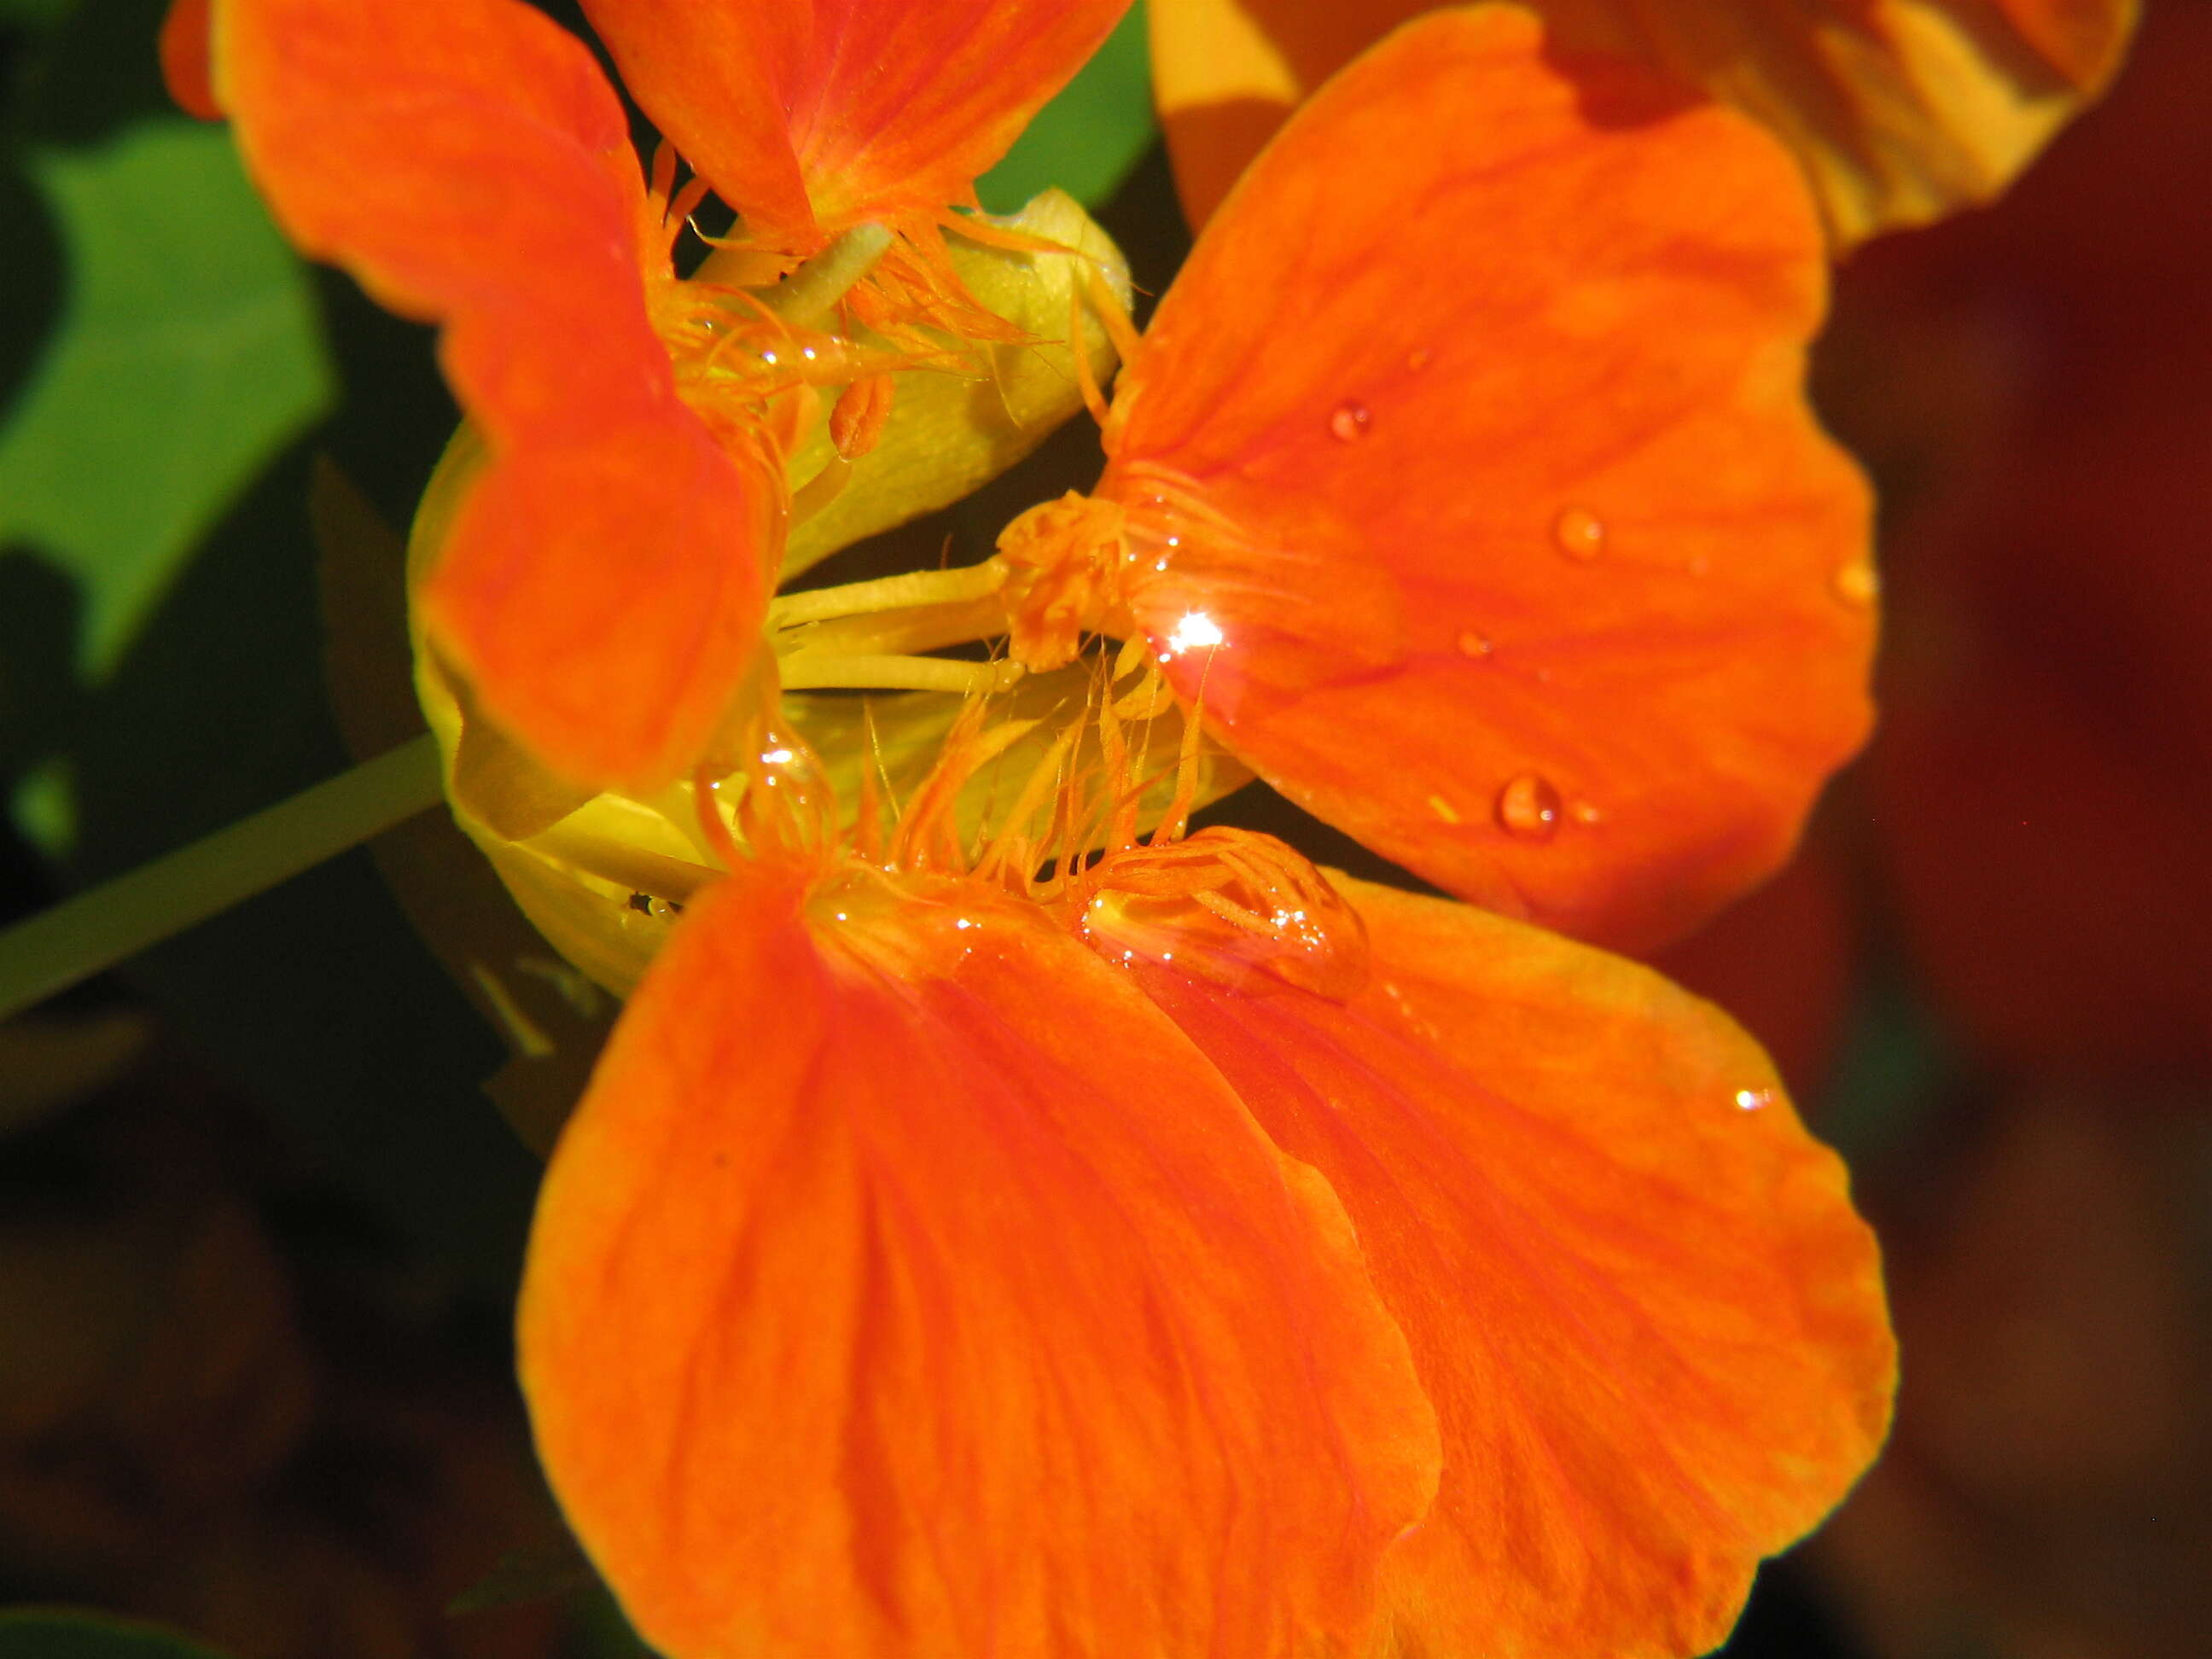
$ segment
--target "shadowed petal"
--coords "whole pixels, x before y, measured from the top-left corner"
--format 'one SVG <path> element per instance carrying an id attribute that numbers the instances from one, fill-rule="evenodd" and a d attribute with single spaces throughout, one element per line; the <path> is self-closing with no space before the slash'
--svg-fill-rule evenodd
<path id="1" fill-rule="evenodd" d="M 514 0 L 456 0 L 432 7 L 337 0 L 222 0 L 218 16 L 218 89 L 258 182 L 289 236 L 309 254 L 343 264 L 392 310 L 445 326 L 440 351 L 449 381 L 489 447 L 477 504 L 464 505 L 425 594 L 439 642 L 471 678 L 486 710 L 554 769 L 578 779 L 647 783 L 674 775 L 702 748 L 744 671 L 765 599 L 763 553 L 776 500 L 774 485 L 732 463 L 678 395 L 672 366 L 647 319 L 638 240 L 644 195 L 621 105 L 582 44 Z"/>
<path id="2" fill-rule="evenodd" d="M 538 1212 L 520 1314 L 521 1367 L 543 1457 L 568 1516 L 647 1639 L 672 1653 L 1264 1655 L 1347 1650 L 1370 1625 L 1376 1559 L 1433 1492 L 1435 1429 L 1398 1334 L 1376 1305 L 1340 1209 L 1310 1171 L 1281 1160 L 1214 1073 L 1137 992 L 1032 908 L 969 882 L 892 884 L 867 873 L 809 893 L 799 878 L 754 867 L 695 901 L 636 994 L 552 1164 Z"/>
<path id="3" fill-rule="evenodd" d="M 158 49 L 164 80 L 173 99 L 185 112 L 204 120 L 221 119 L 222 112 L 210 85 L 210 38 L 212 0 L 173 0 L 159 35 Z"/>
<path id="4" fill-rule="evenodd" d="M 1285 1152 L 1319 1169 L 1343 1199 L 1444 1427 L 1445 1472 L 1435 1512 L 1385 1563 L 1399 1654 L 1546 1659 L 1565 1654 L 1644 1659 L 1705 1653 L 1723 1638 L 1747 1590 L 1756 1561 L 1806 1533 L 1839 1498 L 1878 1449 L 1887 1419 L 1895 1367 L 1872 1237 L 1851 1210 L 1841 1164 L 1802 1129 L 1765 1055 L 1722 1015 L 1638 966 L 1469 908 L 1334 878 L 1365 926 L 1373 977 L 1345 1002 L 1279 982 L 1270 995 L 1231 991 L 1175 963 L 1137 962 L 1137 981 L 1213 1061 Z M 1153 919 L 1152 955 L 1167 938 Z"/>
<path id="5" fill-rule="evenodd" d="M 1643 947 L 1680 931 L 1783 861 L 1814 791 L 1864 735 L 1873 623 L 1865 489 L 1805 409 L 1801 354 L 1823 305 L 1820 239 L 1788 158 L 1740 116 L 1706 105 L 1686 108 L 1632 66 L 1594 64 L 1573 81 L 1547 64 L 1534 22 L 1504 8 L 1436 14 L 1399 33 L 1318 94 L 1255 167 L 1195 249 L 1121 382 L 1100 494 L 1129 507 L 1135 534 L 1130 605 L 1177 688 L 1238 756 L 1301 805 L 1462 897 L 1605 942 Z"/>
<path id="6" fill-rule="evenodd" d="M 1568 46 L 1625 52 L 1734 104 L 1771 127 L 1796 150 L 1841 245 L 1994 197 L 2113 74 L 2136 18 L 2136 0 L 1822 0 L 1782 7 L 1764 0 L 1532 0 L 1533 8 Z M 1419 0 L 1332 6 L 1297 0 L 1178 0 L 1149 13 L 1156 89 L 1185 208 L 1194 225 L 1209 217 L 1241 170 L 1298 101 L 1368 44 L 1429 7 Z"/>
<path id="7" fill-rule="evenodd" d="M 744 220 L 750 236 L 805 249 L 854 224 L 924 216 L 970 199 L 973 180 L 1000 158 L 1027 122 L 1110 33 L 1129 0 L 1058 0 L 1048 5 L 1007 5 L 1001 0 L 745 0 L 744 3 L 699 4 L 694 0 L 586 0 L 585 9 L 620 62 L 625 80 L 655 123 Z"/>

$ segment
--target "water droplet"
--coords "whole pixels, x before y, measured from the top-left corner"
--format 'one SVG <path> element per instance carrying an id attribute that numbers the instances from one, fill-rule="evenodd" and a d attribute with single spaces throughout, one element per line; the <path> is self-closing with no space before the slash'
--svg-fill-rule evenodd
<path id="1" fill-rule="evenodd" d="M 1775 1091 L 1762 1087 L 1755 1089 L 1741 1089 L 1735 1093 L 1734 1102 L 1738 1109 L 1747 1111 L 1757 1110 L 1771 1104 L 1775 1097 Z"/>
<path id="2" fill-rule="evenodd" d="M 1410 351 L 1406 360 L 1406 368 L 1409 372 L 1419 373 L 1426 369 L 1433 361 L 1434 354 L 1431 349 L 1424 346 L 1415 348 Z"/>
<path id="3" fill-rule="evenodd" d="M 1570 814 L 1577 823 L 1587 826 L 1595 825 L 1603 820 L 1603 811 L 1594 804 L 1585 800 L 1574 802 L 1569 808 Z"/>
<path id="4" fill-rule="evenodd" d="M 1606 530 L 1602 521 L 1585 508 L 1570 507 L 1559 514 L 1553 523 L 1553 540 L 1560 551 L 1571 559 L 1585 562 L 1596 559 L 1604 550 Z"/>
<path id="5" fill-rule="evenodd" d="M 1215 826 L 1165 847 L 1139 847 L 1106 856 L 1085 878 L 1098 886 L 1083 908 L 1080 937 L 1110 961 L 1172 964 L 1179 973 L 1263 996 L 1291 986 L 1341 1001 L 1367 981 L 1368 954 L 1364 927 L 1358 915 L 1303 856 L 1273 838 L 1255 832 Z"/>
<path id="6" fill-rule="evenodd" d="M 1487 635 L 1473 630 L 1461 632 L 1456 637 L 1455 647 L 1461 655 L 1477 661 L 1486 661 L 1493 656 L 1495 644 Z"/>
<path id="7" fill-rule="evenodd" d="M 1860 562 L 1840 567 L 1832 575 L 1831 584 L 1836 597 L 1852 608 L 1863 608 L 1871 605 L 1879 594 L 1879 579 L 1871 563 Z"/>
<path id="8" fill-rule="evenodd" d="M 1339 441 L 1352 442 L 1365 435 L 1371 423 L 1371 413 L 1367 405 L 1355 399 L 1347 399 L 1339 404 L 1329 417 L 1329 430 Z"/>
<path id="9" fill-rule="evenodd" d="M 1500 791 L 1496 801 L 1496 817 L 1502 828 L 1516 837 L 1533 841 L 1548 841 L 1558 832 L 1562 806 L 1558 789 L 1539 774 L 1525 773 L 1512 778 Z"/>

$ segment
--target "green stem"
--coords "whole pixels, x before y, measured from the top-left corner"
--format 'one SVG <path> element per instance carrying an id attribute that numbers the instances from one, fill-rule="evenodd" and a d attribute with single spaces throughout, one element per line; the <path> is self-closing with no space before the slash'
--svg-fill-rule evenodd
<path id="1" fill-rule="evenodd" d="M 7 1018 L 437 804 L 442 794 L 441 769 L 434 738 L 426 734 L 169 854 L 72 897 L 0 934 L 0 1018 Z"/>

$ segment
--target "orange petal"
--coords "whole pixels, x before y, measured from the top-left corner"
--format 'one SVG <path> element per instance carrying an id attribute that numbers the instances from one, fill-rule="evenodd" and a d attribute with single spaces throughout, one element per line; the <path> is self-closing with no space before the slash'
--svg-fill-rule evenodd
<path id="1" fill-rule="evenodd" d="M 219 120 L 223 113 L 214 94 L 210 79 L 210 42 L 211 0 L 173 0 L 162 24 L 158 43 L 159 57 L 165 82 L 173 100 L 186 112 L 204 120 Z"/>
<path id="2" fill-rule="evenodd" d="M 465 508 L 434 580 L 431 600 L 440 642 L 472 679 L 486 711 L 556 769 L 585 781 L 664 781 L 698 751 L 744 672 L 765 600 L 762 544 L 773 489 L 727 459 L 678 395 L 672 365 L 648 321 L 637 240 L 644 194 L 622 107 L 585 46 L 531 8 L 508 0 L 364 7 L 358 0 L 222 0 L 217 40 L 222 92 L 253 174 L 289 234 L 309 254 L 343 264 L 395 312 L 445 325 L 441 354 L 449 380 L 494 457 L 477 489 L 500 506 Z"/>
<path id="3" fill-rule="evenodd" d="M 1779 8 L 1766 0 L 1529 0 L 1532 7 L 1570 47 L 1625 52 L 1757 116 L 1797 150 L 1838 240 L 1846 245 L 1883 229 L 1923 222 L 1995 195 L 2113 74 L 2137 17 L 2137 0 L 1827 0 Z M 1299 101 L 1366 46 L 1427 8 L 1419 0 L 1328 7 L 1302 0 L 1181 0 L 1150 11 L 1155 88 L 1187 216 L 1203 224 L 1243 167 Z"/>
<path id="4" fill-rule="evenodd" d="M 477 706 L 555 772 L 572 780 L 646 788 L 673 780 L 692 768 L 732 709 L 758 642 L 766 596 L 754 557 L 773 534 L 774 487 L 743 473 L 679 404 L 667 418 L 612 422 L 570 441 L 526 441 L 494 460 L 462 502 L 436 567 L 418 597 L 428 631 L 466 677 Z"/>
<path id="5" fill-rule="evenodd" d="M 1319 1170 L 1342 1198 L 1444 1427 L 1444 1472 L 1435 1511 L 1385 1563 L 1400 1654 L 1650 1659 L 1706 1652 L 1724 1638 L 1759 1561 L 1814 1526 L 1871 1460 L 1885 1433 L 1895 1370 L 1874 1239 L 1850 1207 L 1841 1164 L 1803 1132 L 1764 1054 L 1722 1015 L 1639 967 L 1468 907 L 1334 878 L 1364 922 L 1373 969 L 1367 988 L 1340 1002 L 1282 981 L 1264 995 L 1141 957 L 1130 971 L 1223 1073 L 1285 1152 Z M 1172 945 L 1152 915 L 1150 954 Z M 1192 936 L 1202 949 L 1213 915 L 1204 911 Z"/>
<path id="6" fill-rule="evenodd" d="M 1280 1159 L 1217 1076 L 1139 994 L 1033 908 L 964 881 L 896 886 L 870 873 L 820 888 L 756 867 L 696 901 L 641 986 L 552 1163 L 538 1211 L 520 1315 L 521 1365 L 543 1460 L 570 1520 L 647 1642 L 669 1653 L 1256 1655 L 1355 1642 L 1373 1616 L 1375 1565 L 1394 1536 L 1426 1511 L 1434 1487 L 1436 1429 L 1399 1334 L 1377 1307 L 1341 1211 L 1311 1171 Z"/>
<path id="7" fill-rule="evenodd" d="M 1176 684 L 1241 759 L 1300 804 L 1433 881 L 1488 907 L 1607 942 L 1644 946 L 1680 931 L 1783 861 L 1814 791 L 1864 736 L 1873 623 L 1865 489 L 1805 410 L 1801 354 L 1823 305 L 1820 240 L 1788 159 L 1742 118 L 1709 106 L 1687 108 L 1627 65 L 1583 64 L 1571 80 L 1547 62 L 1534 21 L 1502 8 L 1437 14 L 1404 29 L 1326 88 L 1277 139 L 1200 241 L 1121 380 L 1101 494 L 1127 504 L 1138 527 L 1132 609 Z"/>
<path id="8" fill-rule="evenodd" d="M 585 9 L 621 65 L 626 82 L 655 123 L 744 220 L 750 237 L 805 250 L 857 223 L 925 217 L 971 198 L 973 180 L 1005 154 L 1033 113 L 1059 90 L 1111 32 L 1129 0 L 1055 0 L 1051 5 L 1007 5 L 1001 0 L 759 0 L 702 6 L 693 0 L 586 0 Z"/>

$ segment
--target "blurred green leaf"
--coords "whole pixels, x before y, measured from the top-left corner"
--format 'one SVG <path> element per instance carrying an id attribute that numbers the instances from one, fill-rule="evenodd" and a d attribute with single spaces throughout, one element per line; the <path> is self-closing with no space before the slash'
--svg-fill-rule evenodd
<path id="1" fill-rule="evenodd" d="M 0 0 L 0 26 L 28 28 L 44 28 L 58 24 L 74 7 L 78 0 Z"/>
<path id="2" fill-rule="evenodd" d="M 1151 97 L 1144 4 L 1138 0 L 1090 63 L 1038 113 L 1007 155 L 977 183 L 985 209 L 996 213 L 1015 212 L 1041 190 L 1056 185 L 1089 207 L 1108 199 L 1129 174 L 1156 135 Z"/>
<path id="3" fill-rule="evenodd" d="M 563 1537 L 559 1542 L 511 1550 L 502 1556 L 483 1578 L 447 1603 L 447 1613 L 458 1616 L 497 1608 L 536 1604 L 597 1588 L 600 1582 L 580 1547 L 570 1538 Z"/>
<path id="4" fill-rule="evenodd" d="M 91 1613 L 48 1607 L 0 1613 L 0 1659 L 225 1659 L 217 1650 L 157 1626 Z"/>
<path id="5" fill-rule="evenodd" d="M 581 1617 L 565 1650 L 563 1659 L 655 1659 L 655 1650 L 647 1646 L 631 1627 L 611 1594 L 602 1588 L 590 1592 L 584 1604 Z"/>
<path id="6" fill-rule="evenodd" d="M 1914 984 L 1900 963 L 1881 963 L 1858 988 L 1841 1049 L 1822 1096 L 1816 1121 L 1821 1134 L 1856 1168 L 1905 1143 L 1951 1096 L 1965 1070 L 1964 1057 L 1934 1012 L 1923 988 Z"/>
<path id="7" fill-rule="evenodd" d="M 94 147 L 35 149 L 25 165 L 60 226 L 70 283 L 64 313 L 0 442 L 0 540 L 25 543 L 81 583 L 84 609 L 79 660 L 94 681 L 106 676 L 204 534 L 262 465 L 329 404 L 332 387 L 305 270 L 270 227 L 240 172 L 226 133 L 183 118 L 137 121 Z"/>

